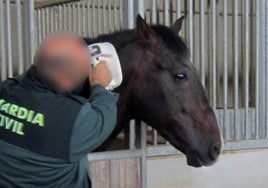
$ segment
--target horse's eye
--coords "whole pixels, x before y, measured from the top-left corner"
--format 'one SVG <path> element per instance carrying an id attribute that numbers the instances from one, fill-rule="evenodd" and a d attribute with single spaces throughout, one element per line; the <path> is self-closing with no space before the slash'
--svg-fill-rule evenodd
<path id="1" fill-rule="evenodd" d="M 181 74 L 176 74 L 175 77 L 177 80 L 186 80 L 187 79 L 187 75 L 183 73 L 179 73 Z"/>

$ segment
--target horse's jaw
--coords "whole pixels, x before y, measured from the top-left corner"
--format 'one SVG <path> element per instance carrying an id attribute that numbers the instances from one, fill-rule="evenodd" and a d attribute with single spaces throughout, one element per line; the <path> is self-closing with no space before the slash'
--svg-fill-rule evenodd
<path id="1" fill-rule="evenodd" d="M 170 133 L 172 132 L 161 128 L 159 130 L 159 124 L 157 128 L 155 128 L 161 136 L 167 140 L 170 144 L 178 150 L 185 154 L 187 162 L 188 165 L 194 167 L 210 166 L 214 164 L 218 159 L 218 157 L 216 160 L 212 160 L 208 158 L 204 160 L 196 150 L 188 149 L 190 148 L 186 142 L 185 142 L 173 133 L 173 134 Z M 161 127 L 163 127 L 162 125 Z"/>

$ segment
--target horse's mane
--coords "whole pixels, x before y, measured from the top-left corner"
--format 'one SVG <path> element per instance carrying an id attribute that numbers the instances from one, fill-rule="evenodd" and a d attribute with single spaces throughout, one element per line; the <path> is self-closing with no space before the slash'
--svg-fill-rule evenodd
<path id="1" fill-rule="evenodd" d="M 101 42 L 108 42 L 112 43 L 115 47 L 117 51 L 118 51 L 125 46 L 125 45 L 130 43 L 134 41 L 135 39 L 134 34 L 135 36 L 135 34 L 134 30 L 121 30 L 123 31 L 118 31 L 108 34 L 104 34 L 99 36 L 95 38 L 84 38 L 87 43 L 87 44 L 91 44 Z"/>
<path id="2" fill-rule="evenodd" d="M 87 44 L 91 44 L 99 42 L 109 42 L 113 44 L 117 50 L 118 51 L 126 45 L 130 43 L 134 42 L 138 40 L 138 36 L 134 29 L 130 30 L 125 30 L 119 31 L 113 32 L 115 33 L 101 35 L 96 38 L 85 38 L 85 40 Z M 187 44 L 180 36 L 175 33 L 169 28 L 165 26 L 161 25 L 151 25 L 151 27 L 154 31 L 164 42 L 167 47 L 172 50 L 179 51 L 182 53 L 189 54 L 189 50 Z"/>

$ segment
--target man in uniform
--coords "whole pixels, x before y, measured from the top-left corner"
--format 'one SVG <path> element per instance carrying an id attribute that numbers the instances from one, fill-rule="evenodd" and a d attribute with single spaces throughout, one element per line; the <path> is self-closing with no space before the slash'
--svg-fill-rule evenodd
<path id="1" fill-rule="evenodd" d="M 91 187 L 89 167 L 87 156 L 88 152 L 92 151 L 102 143 L 109 135 L 115 127 L 117 109 L 116 104 L 118 99 L 118 95 L 105 89 L 112 78 L 110 72 L 104 61 L 93 68 L 91 66 L 88 48 L 84 41 L 79 37 L 69 33 L 57 33 L 48 37 L 40 46 L 37 52 L 33 66 L 25 73 L 15 78 L 8 79 L 0 84 L 0 188 L 14 188 L 18 187 L 31 188 L 86 188 Z M 89 80 L 91 88 L 89 88 L 90 98 L 78 96 L 84 84 L 85 80 Z"/>

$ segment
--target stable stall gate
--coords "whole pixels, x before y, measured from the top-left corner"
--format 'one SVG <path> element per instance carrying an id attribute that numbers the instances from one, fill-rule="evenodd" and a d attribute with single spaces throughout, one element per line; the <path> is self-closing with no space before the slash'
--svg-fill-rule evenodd
<path id="1" fill-rule="evenodd" d="M 1 80 L 20 74 L 30 66 L 37 46 L 45 36 L 54 31 L 63 30 L 70 30 L 84 36 L 93 37 L 103 33 L 108 33 L 118 30 L 135 27 L 135 17 L 137 13 L 141 14 L 149 24 L 163 24 L 169 26 L 180 16 L 185 15 L 186 19 L 181 34 L 188 42 L 191 52 L 191 59 L 200 74 L 200 78 L 207 91 L 211 103 L 216 113 L 225 141 L 225 150 L 243 149 L 268 147 L 268 16 L 268 0 L 226 0 L 222 1 L 212 0 L 123 0 L 84 0 L 71 2 L 59 0 L 49 2 L 28 0 L 20 1 L 0 0 L 0 44 Z M 155 132 L 143 123 L 132 121 L 130 122 L 129 149 L 88 154 L 88 157 L 91 165 L 94 187 L 146 187 L 146 161 L 147 157 L 181 154 Z"/>

